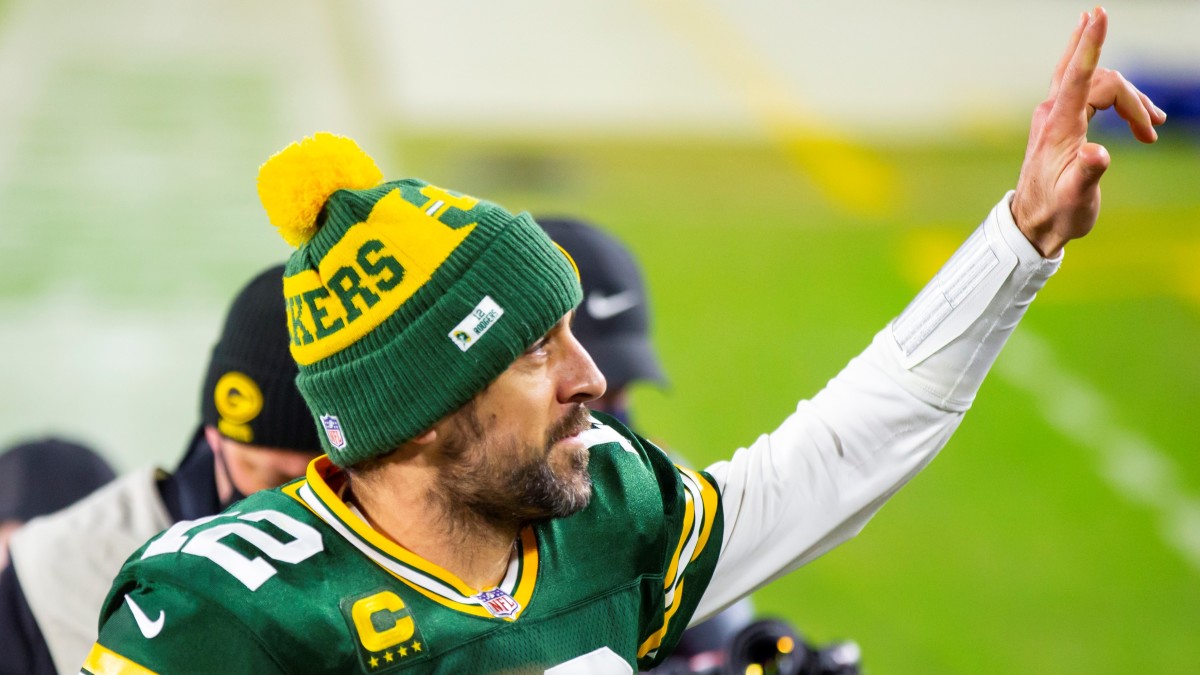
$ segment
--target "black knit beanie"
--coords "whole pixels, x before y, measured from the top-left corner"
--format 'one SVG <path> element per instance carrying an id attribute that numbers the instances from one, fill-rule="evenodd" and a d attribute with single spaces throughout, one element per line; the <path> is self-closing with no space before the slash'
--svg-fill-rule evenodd
<path id="1" fill-rule="evenodd" d="M 201 416 L 204 424 L 216 427 L 223 436 L 245 444 L 309 452 L 321 452 L 315 423 L 295 384 L 298 369 L 290 353 L 282 282 L 284 266 L 280 264 L 265 270 L 248 283 L 237 296 L 229 309 L 219 341 L 214 348 L 201 394 Z"/>

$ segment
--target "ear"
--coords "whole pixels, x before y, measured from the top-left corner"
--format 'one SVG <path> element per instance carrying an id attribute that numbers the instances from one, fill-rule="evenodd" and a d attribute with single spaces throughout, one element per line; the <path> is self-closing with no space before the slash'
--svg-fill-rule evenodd
<path id="1" fill-rule="evenodd" d="M 407 442 L 419 445 L 429 445 L 436 441 L 438 437 L 438 432 L 436 427 L 427 430 L 421 434 L 411 439 Z"/>
<path id="2" fill-rule="evenodd" d="M 227 474 L 227 465 L 228 459 L 221 461 L 224 450 L 223 438 L 215 427 L 205 424 L 204 429 L 205 438 L 214 455 L 214 473 L 219 502 L 223 504 L 229 501 L 233 493 L 232 477 Z"/>
<path id="3" fill-rule="evenodd" d="M 208 444 L 215 454 L 220 454 L 223 450 L 222 437 L 217 429 L 210 425 L 205 425 L 204 430 L 205 438 Z"/>

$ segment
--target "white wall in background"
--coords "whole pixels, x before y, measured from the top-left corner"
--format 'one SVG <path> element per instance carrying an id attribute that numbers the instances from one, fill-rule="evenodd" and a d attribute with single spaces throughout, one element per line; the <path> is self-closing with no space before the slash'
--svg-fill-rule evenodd
<path id="1" fill-rule="evenodd" d="M 771 87 L 802 120 L 819 126 L 870 132 L 910 131 L 919 135 L 989 124 L 1022 124 L 1045 91 L 1051 71 L 1080 12 L 1092 8 L 1088 1 L 1012 0 L 1002 3 L 937 0 L 829 2 L 806 0 L 513 0 L 504 2 L 385 0 L 357 0 L 353 31 L 364 39 L 355 48 L 374 71 L 380 105 L 393 117 L 417 128 L 467 125 L 475 128 L 572 131 L 580 128 L 606 130 L 748 132 L 760 123 L 764 87 Z M 1127 70 L 1150 66 L 1200 72 L 1200 3 L 1195 0 L 1114 0 L 1106 3 L 1112 24 L 1103 64 Z"/>

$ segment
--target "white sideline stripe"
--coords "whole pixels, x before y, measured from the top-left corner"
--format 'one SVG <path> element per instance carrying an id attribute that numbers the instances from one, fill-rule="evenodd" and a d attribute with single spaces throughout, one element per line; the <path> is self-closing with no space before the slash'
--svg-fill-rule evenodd
<path id="1" fill-rule="evenodd" d="M 1179 480 L 1179 472 L 1173 460 L 1150 441 L 1134 431 L 1122 426 L 1113 419 L 1114 406 L 1093 386 L 1060 366 L 1059 361 L 1046 341 L 1023 327 L 1011 336 L 1005 355 L 996 362 L 997 374 L 1032 397 L 1047 422 L 1055 429 L 1071 440 L 1095 452 L 1101 477 L 1122 497 L 1153 512 L 1158 520 L 1159 535 L 1200 573 L 1200 499 L 1187 494 Z"/>

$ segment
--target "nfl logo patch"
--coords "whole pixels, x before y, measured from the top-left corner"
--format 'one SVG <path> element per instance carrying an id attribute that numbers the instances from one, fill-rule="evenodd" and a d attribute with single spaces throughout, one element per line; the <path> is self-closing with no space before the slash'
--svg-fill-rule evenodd
<path id="1" fill-rule="evenodd" d="M 521 610 L 520 604 L 503 590 L 499 588 L 484 591 L 474 596 L 492 615 L 498 618 L 512 618 Z"/>
<path id="2" fill-rule="evenodd" d="M 337 417 L 332 415 L 322 415 L 320 419 L 325 431 L 327 437 L 332 446 L 338 449 L 345 449 L 347 442 Z"/>

